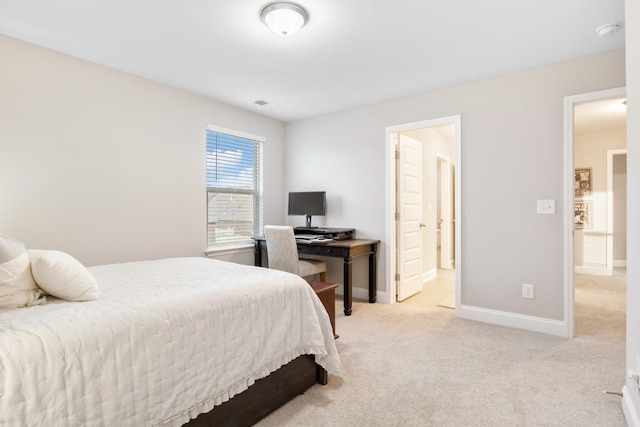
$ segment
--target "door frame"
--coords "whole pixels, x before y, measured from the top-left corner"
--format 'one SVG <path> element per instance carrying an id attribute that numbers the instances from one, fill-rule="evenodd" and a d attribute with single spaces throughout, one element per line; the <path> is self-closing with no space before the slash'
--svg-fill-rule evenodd
<path id="1" fill-rule="evenodd" d="M 392 245 L 386 253 L 385 259 L 387 275 L 385 282 L 387 303 L 396 303 L 396 241 L 395 216 L 396 202 L 396 174 L 395 145 L 393 134 L 412 130 L 449 125 L 453 125 L 454 129 L 455 149 L 455 166 L 454 193 L 455 206 L 454 210 L 455 226 L 454 257 L 456 265 L 455 274 L 455 299 L 456 313 L 461 306 L 462 268 L 463 267 L 461 238 L 462 234 L 461 195 L 461 169 L 462 162 L 461 145 L 461 115 L 456 115 L 386 127 L 386 142 L 385 146 L 386 154 L 386 241 Z"/>
<path id="2" fill-rule="evenodd" d="M 574 188 L 575 181 L 574 172 L 574 105 L 584 103 L 622 97 L 626 97 L 626 86 L 611 89 L 564 97 L 564 177 L 563 193 L 564 207 L 563 211 L 564 221 L 564 289 L 565 337 L 573 339 L 575 332 L 575 315 L 574 311 L 575 303 L 574 262 Z"/>

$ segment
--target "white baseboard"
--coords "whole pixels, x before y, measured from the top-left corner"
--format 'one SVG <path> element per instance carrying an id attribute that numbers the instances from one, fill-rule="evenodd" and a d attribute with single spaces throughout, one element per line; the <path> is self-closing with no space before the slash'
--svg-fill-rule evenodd
<path id="1" fill-rule="evenodd" d="M 636 409 L 630 396 L 630 392 L 625 384 L 622 389 L 623 398 L 622 399 L 622 407 L 626 422 L 629 427 L 640 427 L 640 417 Z"/>
<path id="2" fill-rule="evenodd" d="M 456 308 L 456 315 L 461 318 L 509 327 L 543 333 L 568 338 L 566 322 L 561 321 L 494 310 L 465 305 L 462 305 Z M 368 301 L 368 289 L 356 287 L 352 288 L 353 298 Z M 377 303 L 390 303 L 387 292 L 377 291 Z M 336 294 L 343 295 L 342 287 L 336 288 Z"/>
<path id="3" fill-rule="evenodd" d="M 581 274 L 599 276 L 612 276 L 613 272 L 612 269 L 595 267 L 574 266 L 574 272 L 577 274 Z"/>
<path id="4" fill-rule="evenodd" d="M 352 287 L 352 298 L 368 301 L 369 296 L 368 289 L 357 287 Z M 382 291 L 378 290 L 376 293 L 376 301 L 382 303 L 390 303 L 387 292 Z M 336 290 L 335 294 L 343 296 L 343 286 L 340 285 Z"/>
<path id="5" fill-rule="evenodd" d="M 567 337 L 567 322 L 531 316 L 482 308 L 472 306 L 462 305 L 456 309 L 456 315 L 461 318 L 520 329 L 544 333 L 557 336 Z"/>
<path id="6" fill-rule="evenodd" d="M 368 301 L 369 296 L 368 293 L 368 289 L 357 287 L 352 287 L 352 297 L 354 298 Z M 382 303 L 391 303 L 388 293 L 384 291 L 378 289 L 376 293 L 376 301 Z M 425 283 L 436 278 L 437 276 L 437 269 L 433 269 L 423 273 L 422 279 L 423 277 L 423 283 Z M 339 286 L 336 290 L 336 295 L 343 295 L 343 287 Z"/>
<path id="7" fill-rule="evenodd" d="M 462 305 L 456 308 L 456 315 L 461 318 L 520 329 L 543 333 L 563 337 L 567 337 L 567 327 L 566 322 L 555 320 L 488 309 L 465 305 Z M 368 289 L 357 287 L 352 287 L 353 298 L 368 301 Z M 376 295 L 378 303 L 390 303 L 388 292 L 378 291 Z M 336 289 L 336 294 L 343 295 L 343 290 L 341 286 Z"/>
<path id="8" fill-rule="evenodd" d="M 613 267 L 626 268 L 627 266 L 627 261 L 626 259 L 624 260 L 613 260 L 612 263 Z"/>
<path id="9" fill-rule="evenodd" d="M 389 294 L 386 292 L 381 291 L 377 291 L 376 294 L 376 301 L 379 303 L 383 303 L 387 304 L 391 303 L 388 296 Z M 362 298 L 364 299 L 365 297 L 368 301 L 368 290 L 364 290 L 363 294 L 367 294 Z"/>
<path id="10" fill-rule="evenodd" d="M 423 273 L 422 278 L 422 282 L 423 284 L 428 282 L 436 278 L 437 276 L 437 269 L 435 268 L 433 269 L 432 269 Z"/>

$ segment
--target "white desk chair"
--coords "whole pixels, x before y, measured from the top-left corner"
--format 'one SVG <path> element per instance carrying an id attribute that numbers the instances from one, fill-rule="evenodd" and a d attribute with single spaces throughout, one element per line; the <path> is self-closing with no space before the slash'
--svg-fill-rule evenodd
<path id="1" fill-rule="evenodd" d="M 326 278 L 326 273 L 327 267 L 325 262 L 320 260 L 304 259 L 299 259 L 295 237 L 292 226 L 276 226 L 268 225 L 264 227 L 264 232 L 267 244 L 268 264 L 269 268 L 285 271 L 304 277 L 316 274 L 320 274 L 320 281 L 324 282 Z"/>

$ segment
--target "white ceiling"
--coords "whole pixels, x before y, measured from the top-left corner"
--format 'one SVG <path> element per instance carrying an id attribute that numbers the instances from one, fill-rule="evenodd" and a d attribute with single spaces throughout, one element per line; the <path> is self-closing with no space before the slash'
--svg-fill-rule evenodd
<path id="1" fill-rule="evenodd" d="M 624 47 L 624 33 L 599 38 L 595 30 L 600 25 L 624 21 L 624 0 L 296 0 L 310 12 L 310 22 L 299 33 L 287 38 L 277 36 L 264 26 L 258 15 L 266 0 L 0 0 L 0 33 L 47 47 L 284 121 L 295 120 L 459 83 Z M 255 100 L 264 100 L 276 105 L 257 106 Z"/>

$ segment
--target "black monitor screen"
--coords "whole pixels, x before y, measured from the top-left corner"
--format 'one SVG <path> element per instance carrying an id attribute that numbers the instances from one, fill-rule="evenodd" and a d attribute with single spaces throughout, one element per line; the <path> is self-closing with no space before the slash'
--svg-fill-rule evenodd
<path id="1" fill-rule="evenodd" d="M 326 192 L 322 191 L 315 192 L 289 192 L 288 209 L 288 215 L 325 215 L 326 203 Z"/>

